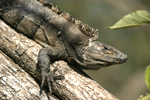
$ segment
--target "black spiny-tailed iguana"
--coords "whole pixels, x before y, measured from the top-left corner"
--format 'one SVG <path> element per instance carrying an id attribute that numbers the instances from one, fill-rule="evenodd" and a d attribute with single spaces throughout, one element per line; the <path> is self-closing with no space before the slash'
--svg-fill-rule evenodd
<path id="1" fill-rule="evenodd" d="M 56 76 L 52 74 L 54 73 L 50 71 L 50 67 L 49 67 L 52 60 L 55 60 L 62 59 L 71 63 L 72 62 L 76 62 L 80 68 L 86 69 L 90 69 L 94 70 L 98 69 L 102 67 L 106 67 L 115 64 L 120 64 L 126 62 L 128 56 L 113 47 L 98 41 L 98 32 L 92 28 L 71 17 L 68 13 L 65 13 L 52 5 L 51 3 L 45 2 L 41 3 L 36 0 L 0 0 L 0 18 L 9 24 L 17 30 L 21 32 L 30 38 L 34 39 L 37 42 L 43 46 L 44 48 L 40 50 L 38 58 L 38 65 L 41 69 L 42 77 L 42 82 L 41 87 L 43 87 L 44 82 L 46 77 L 46 79 L 48 83 L 50 93 L 52 92 L 51 89 L 51 82 L 55 84 L 54 79 L 62 79 L 63 76 Z"/>

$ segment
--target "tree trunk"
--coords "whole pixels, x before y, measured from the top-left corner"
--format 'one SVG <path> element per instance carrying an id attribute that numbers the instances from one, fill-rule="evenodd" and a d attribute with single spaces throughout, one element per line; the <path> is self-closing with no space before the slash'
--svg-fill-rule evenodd
<path id="1" fill-rule="evenodd" d="M 40 70 L 36 66 L 38 54 L 39 51 L 42 47 L 38 44 L 32 40 L 17 32 L 10 27 L 1 20 L 0 21 L 0 73 L 0 99 L 10 99 L 14 100 L 19 99 L 23 100 L 30 99 L 41 99 L 45 100 L 50 99 L 55 100 L 56 99 L 70 100 L 118 100 L 118 99 L 102 87 L 96 82 L 90 78 L 86 77 L 87 75 L 81 70 L 72 66 L 68 65 L 67 62 L 62 61 L 58 61 L 54 62 L 51 66 L 52 71 L 56 66 L 59 70 L 54 74 L 59 75 L 63 75 L 65 78 L 62 80 L 56 80 L 57 85 L 58 89 L 52 87 L 53 93 L 52 95 L 48 95 L 47 83 L 45 86 L 44 90 L 40 96 L 40 87 L 39 87 L 41 80 Z"/>

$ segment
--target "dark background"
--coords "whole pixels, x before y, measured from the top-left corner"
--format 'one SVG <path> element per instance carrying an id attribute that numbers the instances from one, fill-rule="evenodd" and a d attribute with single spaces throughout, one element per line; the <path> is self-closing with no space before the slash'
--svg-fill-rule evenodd
<path id="1" fill-rule="evenodd" d="M 135 100 L 141 95 L 145 95 L 148 90 L 145 83 L 144 79 L 145 71 L 146 67 L 150 64 L 150 44 L 149 46 L 150 40 L 150 25 L 139 26 L 134 28 L 129 29 L 113 30 L 105 29 L 105 27 L 113 25 L 116 22 L 120 19 L 125 15 L 137 10 L 146 10 L 150 13 L 150 0 L 49 0 L 49 2 L 54 3 L 52 4 L 56 5 L 65 11 L 70 13 L 73 17 L 83 22 L 88 24 L 92 27 L 96 29 L 97 27 L 99 30 L 99 41 L 106 43 L 120 50 L 124 53 L 128 55 L 128 60 L 125 64 L 115 65 L 95 71 L 86 71 L 88 74 L 102 86 L 118 98 L 122 100 Z"/>

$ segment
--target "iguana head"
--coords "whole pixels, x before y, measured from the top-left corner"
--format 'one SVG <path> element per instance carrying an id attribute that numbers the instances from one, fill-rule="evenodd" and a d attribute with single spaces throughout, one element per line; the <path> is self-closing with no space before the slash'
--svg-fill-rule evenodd
<path id="1" fill-rule="evenodd" d="M 81 66 L 85 69 L 98 69 L 102 67 L 106 67 L 114 64 L 121 64 L 127 61 L 127 55 L 126 55 L 120 51 L 113 47 L 109 45 L 102 43 L 98 41 L 89 41 L 89 44 L 80 51 L 80 55 L 79 53 L 78 55 L 80 59 L 80 62 L 85 66 Z"/>

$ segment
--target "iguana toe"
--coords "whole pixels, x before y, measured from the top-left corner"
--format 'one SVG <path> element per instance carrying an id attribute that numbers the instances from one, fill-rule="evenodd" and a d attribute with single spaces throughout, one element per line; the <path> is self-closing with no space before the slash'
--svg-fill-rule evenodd
<path id="1" fill-rule="evenodd" d="M 45 82 L 45 78 L 46 80 L 47 81 L 50 94 L 52 94 L 52 88 L 50 87 L 55 87 L 53 88 L 58 89 L 57 85 L 56 84 L 55 80 L 60 80 L 64 79 L 64 76 L 60 75 L 54 75 L 55 73 L 58 69 L 56 67 L 54 70 L 49 72 L 45 71 L 42 70 L 42 78 L 41 89 L 42 89 Z"/>

